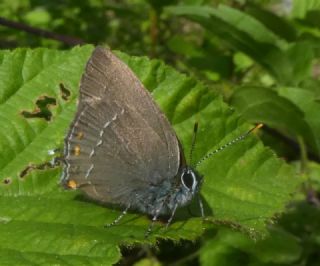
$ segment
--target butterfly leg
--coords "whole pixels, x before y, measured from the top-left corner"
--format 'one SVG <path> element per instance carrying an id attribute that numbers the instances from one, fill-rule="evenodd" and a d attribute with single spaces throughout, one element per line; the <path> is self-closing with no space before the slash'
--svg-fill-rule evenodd
<path id="1" fill-rule="evenodd" d="M 145 233 L 145 238 L 149 238 L 148 237 L 152 231 L 154 224 L 157 220 L 160 213 L 164 205 L 162 203 L 161 207 L 156 210 L 151 222 L 148 228 Z"/>
<path id="2" fill-rule="evenodd" d="M 178 206 L 178 204 L 174 204 L 176 205 L 174 207 L 171 215 L 167 222 L 166 227 L 167 230 L 172 221 Z"/>
<path id="3" fill-rule="evenodd" d="M 149 238 L 148 237 L 152 231 L 154 224 L 157 220 L 158 219 L 158 215 L 157 213 L 154 217 L 153 215 L 152 221 L 149 226 L 145 233 L 145 238 Z"/>
<path id="4" fill-rule="evenodd" d="M 130 203 L 126 208 L 114 221 L 110 223 L 105 225 L 104 227 L 110 227 L 115 225 L 119 223 L 118 222 L 122 219 L 124 215 L 126 215 L 129 208 L 130 208 Z"/>

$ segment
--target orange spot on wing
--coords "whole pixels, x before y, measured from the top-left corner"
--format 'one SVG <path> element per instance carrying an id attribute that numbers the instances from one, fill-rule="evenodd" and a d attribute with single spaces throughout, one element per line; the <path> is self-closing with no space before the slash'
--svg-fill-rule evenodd
<path id="1" fill-rule="evenodd" d="M 68 180 L 67 185 L 70 189 L 76 189 L 77 187 L 77 183 L 73 180 Z"/>
<path id="2" fill-rule="evenodd" d="M 80 152 L 81 150 L 79 145 L 76 145 L 74 148 L 74 154 L 75 156 L 79 156 L 80 154 Z"/>
<path id="3" fill-rule="evenodd" d="M 83 138 L 84 134 L 83 132 L 78 132 L 76 138 L 77 136 L 77 139 L 81 140 Z"/>

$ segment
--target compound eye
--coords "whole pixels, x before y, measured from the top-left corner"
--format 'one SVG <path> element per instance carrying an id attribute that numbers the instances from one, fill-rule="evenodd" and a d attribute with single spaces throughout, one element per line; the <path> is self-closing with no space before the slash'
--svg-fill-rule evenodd
<path id="1" fill-rule="evenodd" d="M 189 171 L 184 172 L 181 177 L 181 180 L 183 185 L 190 190 L 194 190 L 196 183 L 195 175 L 192 171 L 188 170 Z"/>

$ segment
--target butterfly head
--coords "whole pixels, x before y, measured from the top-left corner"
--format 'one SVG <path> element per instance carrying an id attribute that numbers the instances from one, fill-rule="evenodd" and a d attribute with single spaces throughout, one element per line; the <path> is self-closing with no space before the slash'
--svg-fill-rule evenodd
<path id="1" fill-rule="evenodd" d="M 200 175 L 194 170 L 191 168 L 186 166 L 182 168 L 179 175 L 178 175 L 180 179 L 178 189 L 174 197 L 173 196 L 175 203 L 176 203 L 180 206 L 184 206 L 190 202 L 195 195 L 195 194 L 199 192 L 202 179 Z M 173 207 L 176 204 L 172 204 Z"/>
<path id="2" fill-rule="evenodd" d="M 200 184 L 200 177 L 192 168 L 188 167 L 186 167 L 182 172 L 180 177 L 181 181 L 181 185 L 183 188 L 185 190 L 192 194 L 192 196 L 197 192 L 198 192 Z"/>

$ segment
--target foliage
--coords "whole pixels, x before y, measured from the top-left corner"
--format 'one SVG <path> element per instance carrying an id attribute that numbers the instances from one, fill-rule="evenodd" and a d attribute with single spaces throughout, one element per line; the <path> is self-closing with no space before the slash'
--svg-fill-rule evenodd
<path id="1" fill-rule="evenodd" d="M 238 136 L 251 127 L 246 123 L 265 123 L 264 129 L 208 159 L 197 170 L 205 177 L 201 193 L 205 202 L 206 222 L 189 214 L 187 209 L 181 209 L 167 232 L 159 222 L 149 240 L 142 237 L 149 223 L 148 217 L 132 212 L 117 226 L 108 229 L 102 226 L 115 219 L 121 210 L 114 210 L 87 200 L 80 192 L 64 192 L 58 185 L 61 168 L 57 167 L 52 169 L 43 163 L 51 160 L 48 150 L 63 146 L 63 139 L 75 111 L 79 80 L 85 63 L 94 47 L 89 45 L 61 51 L 68 47 L 68 43 L 45 38 L 8 27 L 0 27 L 1 43 L 2 48 L 35 47 L 0 52 L 0 136 L 0 238 L 0 265 L 56 264 L 61 265 L 109 265 L 122 259 L 123 264 L 147 265 L 155 261 L 160 264 L 175 262 L 180 265 L 301 265 L 318 265 L 319 251 L 320 160 L 319 45 L 320 32 L 319 23 L 320 1 L 265 1 L 227 0 L 223 1 L 203 0 L 150 1 L 144 0 L 100 1 L 31 1 L 5 0 L 0 3 L 0 17 L 78 39 L 95 44 L 102 43 L 121 51 L 116 54 L 132 68 L 153 96 L 173 125 L 187 155 L 190 149 L 193 125 L 196 120 L 200 124 L 193 161 L 199 161 L 204 155 Z M 146 55 L 164 60 L 168 64 L 143 57 L 135 57 L 127 54 Z M 199 216 L 197 202 L 191 204 L 191 211 Z M 64 90 L 72 93 L 67 98 L 63 97 Z"/>

